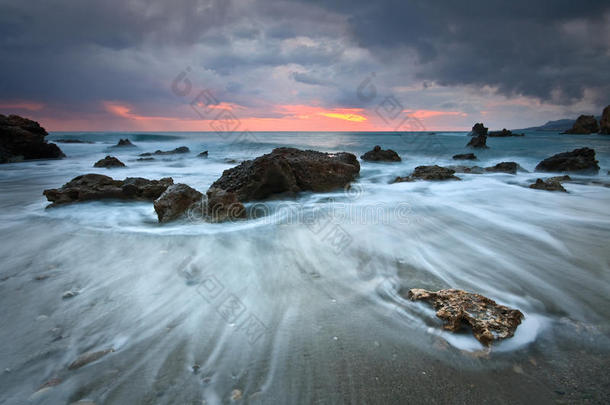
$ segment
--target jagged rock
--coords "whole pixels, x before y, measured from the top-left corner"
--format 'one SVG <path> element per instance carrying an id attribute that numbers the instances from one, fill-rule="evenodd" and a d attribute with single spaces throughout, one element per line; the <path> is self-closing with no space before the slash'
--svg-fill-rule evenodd
<path id="1" fill-rule="evenodd" d="M 112 147 L 135 147 L 135 145 L 131 143 L 129 139 L 125 138 L 126 139 L 120 139 L 117 144 Z"/>
<path id="2" fill-rule="evenodd" d="M 165 223 L 180 218 L 195 204 L 201 204 L 203 196 L 203 194 L 185 184 L 180 183 L 171 185 L 164 191 L 159 198 L 154 201 L 154 208 L 160 223 Z"/>
<path id="3" fill-rule="evenodd" d="M 416 167 L 414 171 L 410 176 L 404 177 L 397 177 L 394 181 L 394 183 L 399 182 L 409 182 L 419 180 L 429 180 L 433 181 L 446 180 L 462 180 L 458 177 L 454 176 L 455 171 L 452 169 L 434 165 L 432 166 L 420 166 Z"/>
<path id="4" fill-rule="evenodd" d="M 476 136 L 485 135 L 485 137 L 488 133 L 488 128 L 484 127 L 484 123 L 475 123 L 470 133 L 471 136 Z"/>
<path id="5" fill-rule="evenodd" d="M 103 167 L 107 168 L 120 167 L 125 167 L 125 164 L 115 157 L 110 156 L 106 156 L 105 158 L 98 161 L 94 164 L 94 167 Z"/>
<path id="6" fill-rule="evenodd" d="M 203 158 L 207 158 L 208 156 L 208 151 L 206 151 L 208 150 L 204 151 L 198 154 L 197 156 Z"/>
<path id="7" fill-rule="evenodd" d="M 520 166 L 515 162 L 501 162 L 491 167 L 487 167 L 486 166 L 485 171 L 490 172 L 500 172 L 512 174 L 516 174 L 517 170 Z"/>
<path id="8" fill-rule="evenodd" d="M 511 131 L 505 128 L 500 131 L 489 131 L 488 136 L 491 137 L 520 137 L 525 135 L 522 133 L 514 133 Z"/>
<path id="9" fill-rule="evenodd" d="M 401 160 L 400 156 L 394 151 L 390 149 L 386 150 L 382 150 L 380 146 L 376 145 L 372 150 L 367 152 L 361 156 L 361 160 L 376 162 L 400 162 Z"/>
<path id="10" fill-rule="evenodd" d="M 572 128 L 564 132 L 566 134 L 586 134 L 597 133 L 599 129 L 597 121 L 593 115 L 580 115 L 574 124 Z"/>
<path id="11" fill-rule="evenodd" d="M 487 135 L 479 135 L 477 136 L 473 136 L 470 140 L 467 145 L 467 147 L 476 148 L 488 148 L 486 144 Z"/>
<path id="12" fill-rule="evenodd" d="M 6 163 L 34 159 L 45 159 L 62 158 L 66 156 L 56 144 L 46 142 L 45 137 L 49 134 L 37 122 L 15 115 L 11 115 L 7 116 L 0 114 L 0 163 Z"/>
<path id="13" fill-rule="evenodd" d="M 462 328 L 464 323 L 470 325 L 475 338 L 485 346 L 490 345 L 493 341 L 512 337 L 516 329 L 521 322 L 524 316 L 519 310 L 509 308 L 498 304 L 494 301 L 484 296 L 456 289 L 449 289 L 433 292 L 422 289 L 410 289 L 408 293 L 408 298 L 413 301 L 422 300 L 431 304 L 436 311 L 436 315 L 444 321 L 444 328 L 453 332 L 457 332 Z"/>
<path id="14" fill-rule="evenodd" d="M 223 222 L 229 220 L 241 219 L 246 217 L 246 211 L 244 205 L 239 202 L 236 194 L 232 192 L 228 192 L 222 189 L 211 187 L 206 193 L 207 197 L 206 208 L 207 219 L 213 222 Z"/>
<path id="15" fill-rule="evenodd" d="M 604 108 L 600 121 L 599 128 L 599 133 L 602 134 L 610 134 L 610 105 L 609 105 Z"/>
<path id="16" fill-rule="evenodd" d="M 453 159 L 456 160 L 475 160 L 478 158 L 472 153 L 468 153 L 464 154 L 457 154 L 453 156 Z"/>
<path id="17" fill-rule="evenodd" d="M 87 174 L 78 176 L 58 189 L 45 189 L 43 193 L 51 203 L 52 202 L 51 206 L 75 202 L 105 199 L 138 200 L 143 200 L 152 201 L 158 198 L 173 182 L 173 178 L 165 178 L 158 180 L 150 180 L 142 178 L 127 178 L 124 180 L 115 180 L 110 177 L 98 174 Z"/>
<path id="18" fill-rule="evenodd" d="M 352 154 L 343 152 L 330 154 L 309 150 L 301 150 L 293 148 L 276 148 L 270 153 L 259 157 L 253 160 L 247 160 L 235 167 L 224 171 L 222 175 L 211 187 L 218 188 L 235 193 L 239 201 L 262 200 L 281 193 L 294 193 L 305 191 L 324 192 L 343 187 L 355 179 L 359 172 L 360 168 L 357 158 Z"/>
<path id="19" fill-rule="evenodd" d="M 598 172 L 599 170 L 598 162 L 595 158 L 595 151 L 592 149 L 584 147 L 586 148 L 576 149 L 569 152 L 565 152 L 554 155 L 542 161 L 536 166 L 535 170 L 543 172 Z"/>
<path id="20" fill-rule="evenodd" d="M 545 180 L 538 178 L 535 183 L 531 184 L 529 188 L 541 190 L 552 191 L 556 191 L 567 192 L 564 188 L 559 181 L 549 179 Z"/>
<path id="21" fill-rule="evenodd" d="M 190 149 L 189 148 L 185 146 L 181 146 L 170 151 L 164 151 L 158 150 L 154 152 L 149 152 L 140 154 L 139 156 L 146 157 L 146 156 L 159 155 L 167 155 L 180 154 L 189 153 Z"/>
<path id="22" fill-rule="evenodd" d="M 113 348 L 103 350 L 94 352 L 88 352 L 81 355 L 68 366 L 68 370 L 74 370 L 82 367 L 101 358 L 109 353 L 114 352 Z"/>

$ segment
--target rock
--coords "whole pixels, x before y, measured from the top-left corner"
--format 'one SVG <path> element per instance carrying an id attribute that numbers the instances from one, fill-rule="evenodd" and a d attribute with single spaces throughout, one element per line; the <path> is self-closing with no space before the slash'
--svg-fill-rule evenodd
<path id="1" fill-rule="evenodd" d="M 456 160 L 475 160 L 478 158 L 472 153 L 468 153 L 464 154 L 457 154 L 453 156 L 453 159 Z"/>
<path id="2" fill-rule="evenodd" d="M 586 134 L 597 133 L 599 129 L 597 121 L 593 115 L 580 115 L 574 124 L 572 128 L 562 133 L 565 134 Z"/>
<path id="3" fill-rule="evenodd" d="M 206 212 L 208 219 L 213 222 L 221 222 L 229 220 L 241 219 L 246 217 L 245 207 L 239 202 L 236 194 L 232 192 L 228 192 L 218 188 L 211 187 L 206 193 L 207 197 Z"/>
<path id="4" fill-rule="evenodd" d="M 490 172 L 500 172 L 512 174 L 516 174 L 517 170 L 520 166 L 515 162 L 501 162 L 491 167 L 487 167 L 486 166 L 485 171 Z"/>
<path id="5" fill-rule="evenodd" d="M 57 143 L 76 144 L 92 144 L 95 142 L 89 141 L 85 141 L 77 139 L 59 139 L 54 141 Z"/>
<path id="6" fill-rule="evenodd" d="M 196 204 L 201 204 L 203 194 L 185 184 L 173 184 L 168 187 L 159 198 L 154 201 L 154 208 L 160 223 L 168 222 L 179 218 L 185 214 L 189 208 Z"/>
<path id="7" fill-rule="evenodd" d="M 447 166 L 447 168 L 451 169 L 458 173 L 478 174 L 482 174 L 485 172 L 485 168 L 478 166 L 472 166 L 470 167 L 466 166 L 458 165 L 456 166 Z"/>
<path id="8" fill-rule="evenodd" d="M 112 147 L 135 147 L 135 145 L 131 143 L 129 139 L 125 138 L 127 139 L 120 139 L 117 144 Z"/>
<path id="9" fill-rule="evenodd" d="M 105 158 L 98 161 L 94 164 L 94 167 L 103 167 L 107 168 L 120 167 L 125 167 L 125 164 L 115 157 L 111 156 L 106 156 Z"/>
<path id="10" fill-rule="evenodd" d="M 78 291 L 70 291 L 63 292 L 62 299 L 69 299 L 74 297 L 80 294 L 79 293 Z"/>
<path id="11" fill-rule="evenodd" d="M 456 289 L 449 289 L 433 292 L 420 289 L 410 289 L 407 296 L 411 301 L 422 300 L 430 303 L 436 311 L 436 315 L 444 321 L 444 328 L 453 332 L 459 331 L 465 322 L 470 326 L 476 339 L 486 346 L 492 343 L 493 341 L 512 337 L 516 329 L 524 317 L 520 311 L 503 306 L 488 298 L 478 294 L 470 293 Z"/>
<path id="12" fill-rule="evenodd" d="M 140 157 L 142 158 L 138 158 L 137 161 L 152 161 L 156 160 L 152 157 Z"/>
<path id="13" fill-rule="evenodd" d="M 376 145 L 372 150 L 367 152 L 361 156 L 361 160 L 376 162 L 400 162 L 401 160 L 400 156 L 394 151 L 390 149 L 386 150 L 382 150 L 380 146 Z"/>
<path id="14" fill-rule="evenodd" d="M 568 152 L 559 153 L 541 161 L 535 168 L 536 171 L 545 172 L 598 172 L 599 170 L 598 162 L 595 158 L 595 150 L 586 147 Z"/>
<path id="15" fill-rule="evenodd" d="M 486 144 L 487 135 L 479 135 L 477 136 L 473 136 L 470 140 L 467 145 L 468 147 L 477 148 L 488 148 Z"/>
<path id="16" fill-rule="evenodd" d="M 571 177 L 568 175 L 565 175 L 561 176 L 557 176 L 551 177 L 545 180 L 548 181 L 555 182 L 559 182 L 572 181 Z"/>
<path id="17" fill-rule="evenodd" d="M 538 178 L 535 183 L 531 184 L 528 188 L 534 189 L 550 191 L 556 191 L 567 192 L 560 182 L 549 179 L 545 180 Z"/>
<path id="18" fill-rule="evenodd" d="M 458 177 L 454 176 L 455 170 L 435 165 L 433 166 L 420 166 L 416 167 L 414 171 L 410 176 L 404 177 L 397 177 L 394 182 L 408 182 L 418 180 L 430 180 L 434 181 L 445 180 L 462 180 Z"/>
<path id="19" fill-rule="evenodd" d="M 610 105 L 608 105 L 603 110 L 599 125 L 599 133 L 602 134 L 610 134 Z"/>
<path id="20" fill-rule="evenodd" d="M 198 154 L 197 156 L 201 158 L 207 158 L 208 156 L 208 151 L 206 151 L 208 150 L 204 151 Z"/>
<path id="21" fill-rule="evenodd" d="M 68 370 L 74 370 L 84 366 L 101 358 L 109 353 L 114 352 L 113 348 L 103 350 L 94 352 L 88 352 L 81 355 L 68 366 Z"/>
<path id="22" fill-rule="evenodd" d="M 514 133 L 511 131 L 504 128 L 500 131 L 490 131 L 488 134 L 489 137 L 517 137 L 524 136 L 524 134 L 522 133 Z"/>
<path id="23" fill-rule="evenodd" d="M 152 153 L 149 152 L 140 154 L 139 156 L 146 157 L 146 156 L 159 155 L 167 155 L 180 154 L 189 153 L 190 149 L 189 148 L 185 146 L 181 146 L 170 151 L 164 151 L 158 150 Z"/>
<path id="24" fill-rule="evenodd" d="M 37 122 L 15 115 L 11 115 L 7 116 L 0 114 L 0 163 L 6 163 L 34 159 L 51 159 L 66 157 L 57 145 L 53 143 L 47 143 L 44 138 L 49 134 Z"/>
<path id="25" fill-rule="evenodd" d="M 127 178 L 124 180 L 115 180 L 110 177 L 98 174 L 87 174 L 78 176 L 58 189 L 52 189 L 44 190 L 43 194 L 47 197 L 48 201 L 52 202 L 51 206 L 75 202 L 105 199 L 138 200 L 152 201 L 158 198 L 173 182 L 173 178 L 164 178 L 160 180 L 149 180 L 142 178 Z"/>
<path id="26" fill-rule="evenodd" d="M 487 135 L 488 133 L 488 128 L 484 127 L 484 123 L 475 123 L 475 124 L 472 128 L 470 135 L 473 136 Z"/>
<path id="27" fill-rule="evenodd" d="M 309 150 L 301 150 L 293 148 L 276 148 L 271 153 L 243 162 L 237 166 L 224 171 L 222 175 L 211 187 L 217 188 L 236 193 L 237 199 L 242 202 L 265 199 L 281 193 L 295 193 L 304 191 L 323 192 L 343 187 L 355 179 L 359 172 L 360 168 L 357 158 L 352 154 L 343 152 L 330 154 Z"/>

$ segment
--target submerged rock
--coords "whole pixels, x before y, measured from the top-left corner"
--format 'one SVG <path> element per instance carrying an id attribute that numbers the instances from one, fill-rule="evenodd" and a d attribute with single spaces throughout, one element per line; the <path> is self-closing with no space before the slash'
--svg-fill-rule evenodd
<path id="1" fill-rule="evenodd" d="M 165 178 L 158 180 L 150 180 L 142 178 L 127 178 L 124 180 L 115 180 L 108 176 L 97 174 L 88 174 L 75 177 L 69 182 L 63 185 L 61 188 L 44 190 L 43 194 L 47 197 L 48 201 L 52 202 L 51 206 L 75 202 L 105 199 L 138 200 L 152 201 L 158 198 L 173 182 L 173 178 Z"/>
<path id="2" fill-rule="evenodd" d="M 68 366 L 68 370 L 74 370 L 82 367 L 101 358 L 109 353 L 114 352 L 113 348 L 103 350 L 94 352 L 88 352 L 81 355 Z"/>
<path id="3" fill-rule="evenodd" d="M 489 131 L 488 136 L 491 137 L 520 137 L 525 135 L 522 133 L 514 133 L 511 131 L 505 128 L 500 131 Z"/>
<path id="4" fill-rule="evenodd" d="M 135 145 L 131 143 L 129 139 L 125 138 L 126 139 L 120 139 L 117 144 L 112 147 L 135 147 Z"/>
<path id="5" fill-rule="evenodd" d="M 568 175 L 564 175 L 562 176 L 556 176 L 546 179 L 546 181 L 554 181 L 559 182 L 572 181 L 572 178 Z"/>
<path id="6" fill-rule="evenodd" d="M 485 171 L 490 172 L 500 172 L 512 174 L 516 174 L 517 170 L 518 170 L 519 166 L 516 162 L 501 162 L 491 167 L 487 167 L 486 166 Z"/>
<path id="7" fill-rule="evenodd" d="M 103 167 L 107 168 L 120 167 L 125 167 L 125 164 L 115 157 L 111 156 L 106 156 L 105 158 L 98 161 L 94 164 L 94 167 Z"/>
<path id="8" fill-rule="evenodd" d="M 531 184 L 528 188 L 534 189 L 550 191 L 556 191 L 567 192 L 560 182 L 555 180 L 549 179 L 545 180 L 538 178 L 535 183 Z"/>
<path id="9" fill-rule="evenodd" d="M 580 115 L 577 119 L 572 128 L 564 132 L 566 134 L 586 134 L 597 133 L 599 129 L 597 121 L 593 115 Z"/>
<path id="10" fill-rule="evenodd" d="M 6 163 L 34 159 L 52 159 L 66 157 L 57 145 L 53 143 L 47 143 L 45 138 L 48 134 L 45 129 L 36 122 L 16 115 L 11 115 L 7 116 L 0 114 L 0 163 Z"/>
<path id="11" fill-rule="evenodd" d="M 417 180 L 429 180 L 433 181 L 448 180 L 462 180 L 458 177 L 454 176 L 455 170 L 448 168 L 443 167 L 436 165 L 431 166 L 420 166 L 416 167 L 414 171 L 410 176 L 404 177 L 397 177 L 394 181 L 394 183 L 399 182 L 409 182 Z"/>
<path id="12" fill-rule="evenodd" d="M 456 160 L 475 160 L 478 158 L 472 153 L 468 153 L 464 154 L 457 154 L 453 156 L 453 159 Z"/>
<path id="13" fill-rule="evenodd" d="M 386 150 L 382 150 L 380 146 L 376 145 L 372 150 L 367 152 L 361 156 L 361 160 L 376 162 L 400 162 L 401 160 L 400 156 L 393 150 L 390 149 Z"/>
<path id="14" fill-rule="evenodd" d="M 156 151 L 151 153 L 152 152 L 143 153 L 139 155 L 143 157 L 155 155 L 167 155 L 180 154 L 189 153 L 190 149 L 189 148 L 185 146 L 181 146 L 169 151 L 165 151 L 157 150 Z"/>
<path id="15" fill-rule="evenodd" d="M 599 125 L 599 133 L 602 134 L 610 134 L 610 105 L 608 105 L 603 110 Z"/>
<path id="16" fill-rule="evenodd" d="M 154 201 L 154 208 L 160 223 L 171 221 L 179 218 L 185 214 L 187 210 L 195 204 L 201 203 L 203 197 L 202 193 L 188 186 L 188 185 L 179 183 L 171 185 L 164 191 L 159 198 Z"/>
<path id="17" fill-rule="evenodd" d="M 444 321 L 444 328 L 453 332 L 457 332 L 463 327 L 463 323 L 469 324 L 476 339 L 486 346 L 490 345 L 493 341 L 512 337 L 516 329 L 521 322 L 524 316 L 519 310 L 509 308 L 498 304 L 494 301 L 484 296 L 456 289 L 449 289 L 433 292 L 422 289 L 410 289 L 408 293 L 408 298 L 413 301 L 422 300 L 430 303 L 436 311 L 436 315 Z"/>
<path id="18" fill-rule="evenodd" d="M 325 153 L 309 150 L 301 150 L 293 148 L 276 148 L 271 153 L 243 162 L 237 166 L 224 171 L 222 175 L 211 187 L 235 193 L 238 200 L 243 202 L 248 201 L 265 199 L 277 194 L 286 193 L 292 194 L 303 191 L 325 192 L 343 187 L 355 179 L 359 172 L 360 166 L 356 157 L 350 153 Z"/>
<path id="19" fill-rule="evenodd" d="M 584 147 L 586 148 L 576 149 L 569 152 L 565 152 L 557 154 L 545 159 L 536 166 L 535 170 L 543 172 L 598 172 L 599 170 L 598 162 L 595 158 L 595 151 L 592 149 Z"/>

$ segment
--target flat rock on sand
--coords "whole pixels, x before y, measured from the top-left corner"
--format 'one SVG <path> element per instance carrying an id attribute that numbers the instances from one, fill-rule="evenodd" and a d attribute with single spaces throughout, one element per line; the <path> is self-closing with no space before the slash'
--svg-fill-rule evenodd
<path id="1" fill-rule="evenodd" d="M 486 346 L 490 345 L 493 341 L 512 337 L 516 329 L 521 322 L 524 316 L 519 310 L 509 308 L 498 304 L 494 301 L 484 296 L 456 289 L 447 289 L 433 292 L 422 289 L 409 289 L 408 298 L 413 301 L 422 300 L 431 304 L 436 311 L 436 315 L 444 321 L 444 328 L 453 332 L 459 331 L 465 322 L 470 326 L 476 339 Z"/>
<path id="2" fill-rule="evenodd" d="M 301 150 L 293 148 L 276 148 L 271 153 L 263 155 L 253 160 L 247 160 L 235 167 L 224 171 L 222 175 L 211 187 L 235 193 L 239 202 L 262 200 L 281 193 L 294 193 L 305 191 L 324 192 L 343 187 L 355 179 L 359 173 L 360 167 L 356 156 L 350 153 L 325 153 L 309 150 Z"/>

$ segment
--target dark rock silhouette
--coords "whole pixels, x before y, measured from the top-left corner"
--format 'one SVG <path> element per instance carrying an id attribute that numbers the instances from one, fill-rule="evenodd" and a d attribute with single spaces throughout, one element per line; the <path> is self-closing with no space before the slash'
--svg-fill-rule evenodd
<path id="1" fill-rule="evenodd" d="M 6 163 L 34 159 L 53 159 L 66 157 L 61 150 L 56 144 L 46 142 L 45 138 L 48 134 L 44 128 L 39 125 L 39 123 L 16 115 L 11 115 L 7 116 L 0 114 L 0 163 Z"/>
<path id="2" fill-rule="evenodd" d="M 120 139 L 117 144 L 112 147 L 135 147 L 135 145 L 131 143 L 129 139 L 125 138 L 127 139 Z"/>
<path id="3" fill-rule="evenodd" d="M 468 153 L 464 154 L 457 154 L 453 156 L 453 159 L 456 160 L 475 160 L 478 158 L 472 153 Z"/>
<path id="4" fill-rule="evenodd" d="M 432 181 L 451 180 L 462 180 L 458 177 L 454 176 L 455 170 L 447 168 L 436 165 L 431 166 L 420 166 L 416 167 L 414 171 L 410 176 L 404 177 L 397 177 L 394 181 L 394 183 L 401 182 L 410 182 L 418 180 L 428 180 Z"/>
<path id="5" fill-rule="evenodd" d="M 486 144 L 487 136 L 485 135 L 480 135 L 476 136 L 473 136 L 470 140 L 467 145 L 468 147 L 477 148 L 488 148 Z"/>
<path id="6" fill-rule="evenodd" d="M 491 137 L 520 137 L 525 135 L 522 133 L 514 133 L 511 131 L 504 128 L 500 131 L 489 131 L 488 136 Z"/>
<path id="7" fill-rule="evenodd" d="M 485 135 L 485 137 L 488 133 L 488 128 L 485 127 L 483 123 L 475 123 L 470 133 L 471 136 L 476 136 Z"/>
<path id="8" fill-rule="evenodd" d="M 207 158 L 208 156 L 208 151 L 206 151 L 208 150 L 204 151 L 198 154 L 197 156 L 203 158 Z"/>
<path id="9" fill-rule="evenodd" d="M 140 154 L 139 156 L 145 157 L 149 156 L 158 155 L 167 155 L 180 154 L 189 153 L 190 149 L 189 148 L 185 146 L 181 146 L 174 149 L 170 151 L 164 151 L 158 150 L 154 152 L 148 152 Z"/>
<path id="10" fill-rule="evenodd" d="M 516 174 L 517 170 L 518 170 L 519 166 L 516 162 L 501 162 L 491 167 L 487 167 L 486 166 L 485 171 L 490 172 L 502 172 L 512 174 Z"/>
<path id="11" fill-rule="evenodd" d="M 556 191 L 567 192 L 560 182 L 553 180 L 549 179 L 545 180 L 538 178 L 535 183 L 531 184 L 529 188 L 541 190 L 552 191 Z"/>
<path id="12" fill-rule="evenodd" d="M 577 119 L 572 128 L 564 132 L 566 134 L 586 134 L 597 133 L 599 129 L 597 121 L 593 115 L 580 115 Z"/>
<path id="13" fill-rule="evenodd" d="M 557 154 L 545 159 L 536 166 L 535 170 L 541 172 L 598 172 L 599 170 L 598 162 L 595 158 L 595 151 L 592 149 L 584 147 L 586 148 L 576 149 L 569 152 L 565 152 Z"/>
<path id="14" fill-rule="evenodd" d="M 376 145 L 372 150 L 367 152 L 361 156 L 362 160 L 374 162 L 400 162 L 401 160 L 400 156 L 394 151 L 390 149 L 386 150 L 382 150 L 380 146 Z"/>
<path id="15" fill-rule="evenodd" d="M 105 158 L 98 161 L 94 164 L 94 167 L 103 167 L 108 168 L 121 167 L 125 167 L 125 164 L 115 157 L 111 156 L 106 156 Z"/>
<path id="16" fill-rule="evenodd" d="M 600 121 L 599 128 L 599 133 L 602 134 L 610 134 L 610 105 L 609 105 L 604 108 Z"/>

